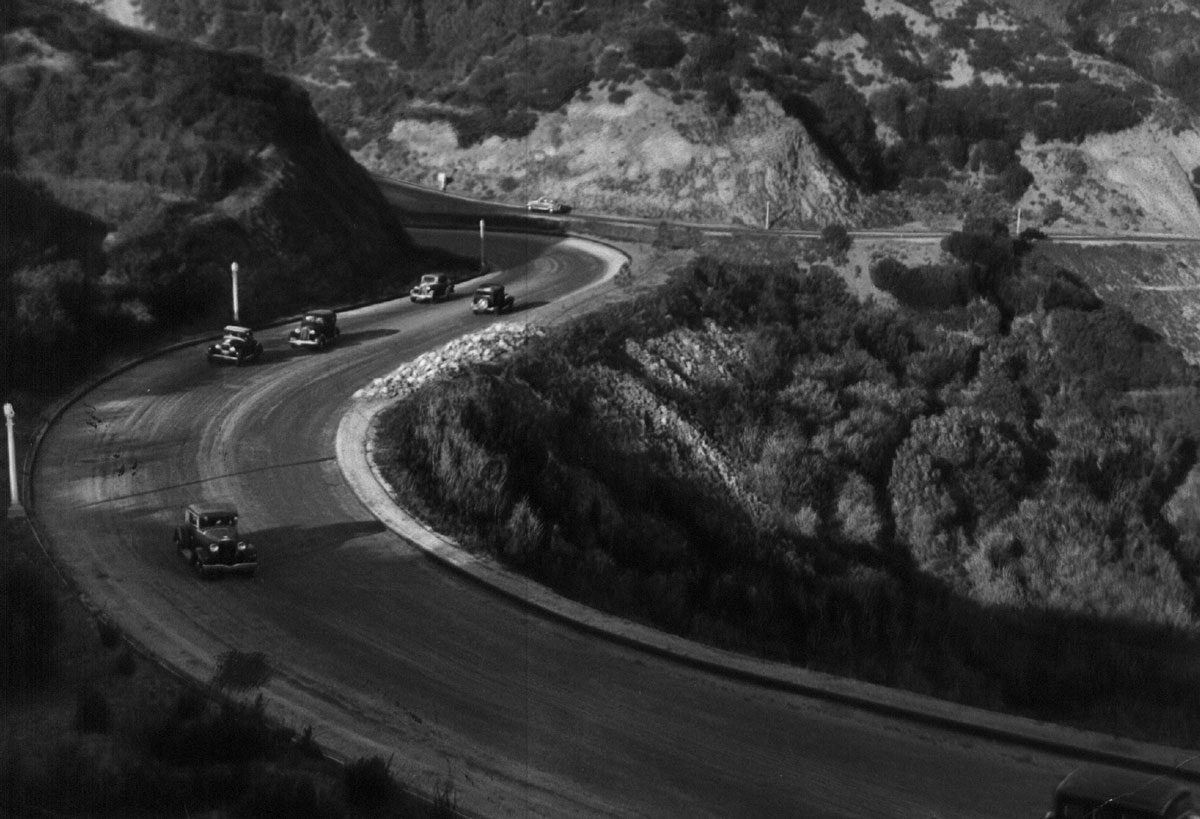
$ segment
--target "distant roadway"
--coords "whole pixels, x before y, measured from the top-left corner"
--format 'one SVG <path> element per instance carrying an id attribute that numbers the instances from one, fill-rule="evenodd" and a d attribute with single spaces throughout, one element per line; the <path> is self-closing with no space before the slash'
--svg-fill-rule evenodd
<path id="1" fill-rule="evenodd" d="M 774 817 L 916 819 L 1041 819 L 1052 788 L 1074 760 L 875 714 L 679 664 L 546 618 L 442 567 L 382 526 L 349 490 L 335 459 L 334 434 L 355 390 L 400 364 L 485 324 L 462 296 L 448 303 L 420 307 L 403 299 L 343 313 L 341 341 L 327 353 L 295 353 L 285 344 L 286 326 L 259 331 L 267 347 L 263 362 L 239 368 L 209 368 L 200 345 L 173 349 L 113 376 L 72 403 L 45 435 L 33 470 L 33 507 L 56 555 L 91 603 L 165 664 L 206 681 L 227 652 L 261 653 L 272 671 L 261 690 L 270 712 L 346 759 L 381 755 L 399 778 L 427 792 L 448 781 L 466 813 L 490 817 Z M 569 293 L 596 283 L 604 274 L 598 261 L 577 243 L 544 236 L 489 236 L 488 257 L 518 298 L 515 321 L 553 310 Z M 233 498 L 263 561 L 255 579 L 198 580 L 171 548 L 171 528 L 189 500 Z M 419 240 L 475 248 L 475 235 L 416 234 Z"/>

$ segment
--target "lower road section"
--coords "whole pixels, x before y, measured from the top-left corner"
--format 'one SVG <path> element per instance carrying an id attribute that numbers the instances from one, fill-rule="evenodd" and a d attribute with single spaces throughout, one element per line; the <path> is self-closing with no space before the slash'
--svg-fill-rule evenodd
<path id="1" fill-rule="evenodd" d="M 1074 762 L 804 697 L 780 688 L 718 675 L 610 640 L 537 612 L 444 566 L 384 527 L 349 488 L 336 460 L 335 435 L 355 390 L 403 362 L 492 320 L 472 315 L 467 296 L 444 303 L 414 306 L 406 299 L 344 313 L 337 345 L 322 353 L 290 350 L 285 327 L 259 332 L 266 349 L 261 361 L 244 367 L 209 367 L 200 345 L 167 352 L 106 380 L 69 406 L 47 433 L 35 463 L 33 505 L 57 556 L 92 603 L 161 660 L 200 680 L 209 680 L 229 652 L 262 653 L 272 672 L 260 689 L 270 712 L 344 757 L 383 756 L 398 776 L 426 792 L 450 781 L 462 809 L 488 817 L 886 817 L 893 819 L 1041 817 L 1055 782 Z M 571 311 L 570 295 L 585 287 L 604 289 L 607 261 L 576 241 L 489 236 L 489 258 L 518 302 L 506 321 L 558 319 Z M 201 581 L 172 549 L 171 534 L 187 502 L 219 499 L 237 503 L 243 531 L 257 545 L 261 563 L 255 577 Z"/>

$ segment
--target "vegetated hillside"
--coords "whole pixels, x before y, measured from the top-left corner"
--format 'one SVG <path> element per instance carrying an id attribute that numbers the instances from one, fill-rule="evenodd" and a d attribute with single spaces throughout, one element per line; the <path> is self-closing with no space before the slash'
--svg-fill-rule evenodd
<path id="1" fill-rule="evenodd" d="M 1181 692 L 1200 682 L 1190 661 L 1197 625 L 1199 530 L 1165 511 L 1196 460 L 1198 376 L 1177 351 L 1118 307 L 1105 304 L 1076 276 L 1029 241 L 982 229 L 953 236 L 946 248 L 954 263 L 916 267 L 882 260 L 872 275 L 907 307 L 897 310 L 857 301 L 830 269 L 702 259 L 661 292 L 530 341 L 506 362 L 418 389 L 387 412 L 376 450 L 393 453 L 385 468 L 394 486 L 444 530 L 572 597 L 694 638 L 963 701 L 1188 745 L 1200 739 L 1200 713 Z"/>
<path id="2" fill-rule="evenodd" d="M 776 225 L 925 223 L 957 226 L 965 211 L 1012 216 L 1020 204 L 1026 225 L 1192 231 L 1200 219 L 1192 187 L 1200 153 L 1187 86 L 1186 38 L 1174 40 L 1170 72 L 1136 59 L 1121 37 L 1076 37 L 1071 31 L 1113 4 L 1074 4 L 1055 17 L 1045 4 L 972 0 L 751 0 L 656 0 L 447 2 L 298 0 L 270 5 L 229 0 L 145 0 L 138 6 L 145 25 L 219 46 L 251 48 L 308 85 L 323 116 L 372 169 L 431 184 L 437 171 L 449 173 L 460 190 L 516 201 L 547 191 L 576 205 L 648 216 L 726 221 Z M 1194 23 L 1185 9 L 1176 15 L 1184 32 Z"/>
<path id="3" fill-rule="evenodd" d="M 0 273 L 3 277 L 4 357 L 0 388 L 56 389 L 115 346 L 190 327 L 214 329 L 230 317 L 230 263 L 240 263 L 241 320 L 252 323 L 323 301 L 342 301 L 395 291 L 413 274 L 405 267 L 414 255 L 398 222 L 370 178 L 325 129 L 299 85 L 266 72 L 256 56 L 223 54 L 119 27 L 94 12 L 64 0 L 20 0 L 6 15 L 0 47 L 0 107 L 6 127 L 0 137 Z"/>

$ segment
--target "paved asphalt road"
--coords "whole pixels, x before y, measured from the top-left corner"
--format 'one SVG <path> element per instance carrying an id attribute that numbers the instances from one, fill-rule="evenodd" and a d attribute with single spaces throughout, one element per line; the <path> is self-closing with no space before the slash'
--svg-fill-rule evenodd
<path id="1" fill-rule="evenodd" d="M 1072 761 L 816 701 L 769 687 L 718 677 L 542 618 L 439 565 L 383 527 L 351 493 L 335 461 L 334 434 L 354 390 L 403 362 L 489 321 L 471 315 L 466 297 L 443 304 L 422 307 L 403 300 L 344 313 L 341 342 L 327 353 L 293 353 L 285 343 L 286 327 L 263 331 L 265 360 L 243 368 L 209 368 L 200 345 L 165 353 L 104 382 L 69 407 L 45 437 L 33 474 L 34 508 L 49 534 L 53 551 L 93 603 L 165 662 L 204 681 L 211 678 L 226 652 L 262 652 L 272 671 L 261 689 L 269 711 L 347 759 L 381 754 L 399 777 L 428 792 L 448 780 L 466 811 L 490 817 L 887 817 L 897 819 L 987 819 L 1041 817 L 1054 784 Z M 515 320 L 556 310 L 568 293 L 601 278 L 601 264 L 569 241 L 492 236 L 488 255 L 519 298 Z M 171 531 L 185 502 L 220 497 L 237 501 L 244 530 L 259 547 L 262 565 L 255 579 L 198 580 L 171 548 Z"/>

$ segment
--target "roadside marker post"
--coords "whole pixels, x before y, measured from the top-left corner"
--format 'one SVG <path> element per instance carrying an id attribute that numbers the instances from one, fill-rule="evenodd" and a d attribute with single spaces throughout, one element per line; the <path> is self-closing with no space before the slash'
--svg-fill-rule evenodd
<path id="1" fill-rule="evenodd" d="M 25 516 L 24 510 L 19 501 L 19 493 L 17 473 L 14 429 L 15 411 L 11 403 L 4 403 L 3 410 L 6 420 L 7 434 L 8 468 L 10 491 L 10 505 L 7 514 L 9 518 L 21 518 Z"/>
<path id="2" fill-rule="evenodd" d="M 235 323 L 240 322 L 239 313 L 238 273 L 239 269 L 238 263 L 235 261 L 230 264 L 232 283 L 232 295 L 233 317 Z"/>
<path id="3" fill-rule="evenodd" d="M 480 247 L 480 273 L 483 274 L 487 272 L 487 268 L 485 252 L 485 220 L 480 218 L 479 225 Z"/>

